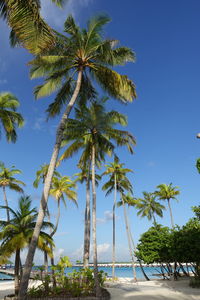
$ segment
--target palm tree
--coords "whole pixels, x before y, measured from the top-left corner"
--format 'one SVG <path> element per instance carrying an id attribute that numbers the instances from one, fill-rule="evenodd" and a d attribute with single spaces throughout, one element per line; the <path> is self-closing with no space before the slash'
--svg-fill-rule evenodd
<path id="1" fill-rule="evenodd" d="M 113 183 L 114 180 L 114 193 L 113 212 L 113 242 L 112 261 L 112 275 L 114 281 L 115 275 L 115 217 L 115 211 L 117 199 L 117 183 L 121 178 L 124 175 L 129 172 L 133 172 L 132 171 L 131 169 L 123 168 L 123 165 L 125 164 L 119 163 L 119 160 L 117 156 L 115 156 L 114 160 L 115 161 L 107 165 L 105 165 L 107 169 L 106 170 L 102 175 L 102 176 L 106 175 L 110 175 L 110 179 L 111 179 Z M 107 188 L 107 184 L 103 184 L 105 185 L 101 188 L 104 190 Z"/>
<path id="2" fill-rule="evenodd" d="M 41 165 L 39 170 L 36 173 L 36 178 L 33 183 L 33 186 L 36 188 L 38 188 L 40 182 L 42 182 L 44 184 L 47 174 L 49 166 L 48 164 L 44 164 L 42 165 Z M 61 177 L 60 173 L 55 170 L 54 171 L 54 177 L 58 177 L 59 178 Z"/>
<path id="3" fill-rule="evenodd" d="M 55 36 L 54 32 L 43 19 L 40 14 L 40 9 L 41 5 L 39 0 L 35 1 L 36 0 L 0 0 L 0 16 L 3 17 L 11 28 L 11 32 L 10 36 L 12 46 L 17 42 L 21 44 L 29 51 L 33 54 L 37 55 L 43 52 L 47 49 L 52 48 L 55 44 Z M 60 6 L 67 0 L 50 0 Z"/>
<path id="4" fill-rule="evenodd" d="M 196 167 L 198 172 L 200 173 L 200 158 L 198 158 L 196 162 Z"/>
<path id="5" fill-rule="evenodd" d="M 72 201 L 77 205 L 77 193 L 72 189 L 76 187 L 76 186 L 75 182 L 72 181 L 69 176 L 64 176 L 60 178 L 55 177 L 53 178 L 52 185 L 50 191 L 50 195 L 54 197 L 56 199 L 58 206 L 58 211 L 56 219 L 56 224 L 51 234 L 51 238 L 56 232 L 58 227 L 60 216 L 60 202 L 61 200 L 66 208 L 66 204 L 65 197 Z"/>
<path id="6" fill-rule="evenodd" d="M 75 181 L 81 183 L 86 182 L 86 204 L 85 208 L 84 233 L 84 238 L 83 257 L 83 267 L 86 268 L 89 266 L 90 246 L 90 230 L 91 222 L 90 203 L 90 183 L 92 178 L 90 164 L 90 160 L 88 163 L 88 169 L 87 166 L 81 168 L 82 171 L 73 175 L 77 177 Z M 96 185 L 98 185 L 98 182 L 101 178 L 102 177 L 96 174 Z"/>
<path id="7" fill-rule="evenodd" d="M 113 140 L 117 146 L 125 145 L 132 153 L 132 145 L 136 144 L 133 137 L 129 132 L 113 128 L 118 124 L 126 126 L 127 121 L 125 116 L 115 111 L 105 112 L 105 98 L 99 100 L 92 102 L 89 107 L 83 106 L 75 109 L 75 120 L 69 119 L 66 128 L 66 134 L 64 134 L 63 139 L 68 142 L 73 141 L 66 151 L 63 154 L 60 159 L 61 160 L 65 159 L 71 156 L 80 149 L 85 149 L 79 162 L 79 163 L 83 163 L 87 157 L 91 159 L 92 181 L 92 225 L 93 247 L 93 257 L 95 281 L 97 294 L 100 292 L 98 279 L 97 256 L 96 227 L 96 182 L 95 184 L 96 166 L 100 164 L 100 159 L 104 159 L 105 154 L 112 154 L 115 146 L 111 141 Z"/>
<path id="8" fill-rule="evenodd" d="M 2 162 L 0 162 L 0 187 L 2 188 L 4 196 L 5 206 L 8 207 L 8 202 L 6 192 L 6 188 L 8 188 L 11 190 L 22 193 L 23 191 L 23 189 L 19 186 L 21 185 L 25 186 L 25 183 L 21 181 L 14 178 L 13 176 L 17 174 L 21 174 L 22 173 L 19 169 L 15 169 L 15 165 L 10 168 L 6 168 L 4 163 Z M 9 209 L 6 210 L 7 216 L 7 220 L 9 223 L 10 218 L 9 213 Z"/>
<path id="9" fill-rule="evenodd" d="M 33 186 L 37 189 L 41 181 L 44 184 L 46 176 L 47 176 L 48 169 L 49 165 L 48 164 L 44 164 L 42 165 L 41 165 L 39 170 L 36 173 L 36 178 L 34 182 L 33 181 Z M 48 272 L 48 256 L 47 252 L 44 251 L 44 263 L 46 275 Z M 55 170 L 54 171 L 53 180 L 54 178 L 54 177 L 61 178 L 61 177 L 60 173 Z M 48 217 L 49 223 L 50 221 L 50 215 L 49 210 L 47 205 L 46 207 L 46 212 Z M 51 264 L 54 265 L 54 260 L 52 256 L 51 260 Z M 52 268 L 52 272 L 53 280 L 54 278 L 54 271 Z M 55 280 L 54 279 L 54 284 L 55 284 Z M 53 254 L 53 249 L 52 252 Z"/>
<path id="10" fill-rule="evenodd" d="M 32 68 L 31 74 L 32 78 L 43 76 L 45 77 L 45 83 L 36 89 L 36 97 L 46 96 L 54 92 L 59 89 L 54 102 L 50 106 L 48 110 L 50 116 L 54 116 L 59 113 L 65 104 L 68 103 L 57 129 L 56 140 L 50 162 L 41 200 L 37 223 L 31 244 L 27 256 L 22 281 L 20 288 L 20 297 L 24 298 L 27 290 L 28 282 L 36 246 L 37 240 L 44 217 L 52 178 L 59 152 L 65 125 L 71 111 L 78 97 L 85 95 L 85 99 L 91 98 L 94 93 L 94 88 L 91 81 L 91 75 L 109 95 L 124 102 L 131 101 L 136 97 L 135 87 L 132 81 L 126 75 L 121 75 L 112 69 L 113 66 L 119 65 L 123 65 L 129 61 L 134 61 L 134 54 L 129 48 L 123 47 L 116 47 L 116 42 L 113 40 L 104 40 L 102 36 L 102 27 L 109 21 L 108 17 L 103 16 L 92 18 L 88 23 L 87 29 L 81 30 L 75 23 L 73 18 L 69 16 L 64 25 L 64 29 L 68 36 L 58 35 L 58 41 L 57 46 L 52 53 L 54 55 L 39 56 L 31 62 Z"/>
<path id="11" fill-rule="evenodd" d="M 174 222 L 173 218 L 172 211 L 170 203 L 170 199 L 174 199 L 177 200 L 176 197 L 176 196 L 180 194 L 180 191 L 179 191 L 177 186 L 173 187 L 171 182 L 169 185 L 165 184 L 161 184 L 157 186 L 158 190 L 156 192 L 155 190 L 155 195 L 161 200 L 167 200 L 168 205 L 170 213 L 171 221 L 171 225 L 173 229 L 174 227 Z"/>
<path id="12" fill-rule="evenodd" d="M 129 244 L 132 244 L 134 255 L 136 255 L 137 250 L 135 245 L 132 232 L 131 233 L 130 223 L 128 219 L 128 214 L 127 216 L 126 210 L 124 210 L 124 214 L 126 226 L 127 234 L 129 240 Z M 126 203 L 130 208 L 130 206 L 134 207 L 137 206 L 138 202 L 138 199 L 135 198 L 130 195 L 130 193 L 126 195 L 123 195 L 124 205 L 124 207 Z M 146 280 L 148 281 L 150 280 L 145 271 L 142 264 L 140 259 L 137 258 L 142 272 Z M 122 206 L 123 205 L 123 201 L 119 201 L 121 202 L 118 202 L 118 206 Z M 134 257 L 132 257 L 132 261 L 134 262 Z M 134 268 L 134 272 L 136 275 L 136 272 Z M 132 248 L 129 245 L 130 249 Z"/>
<path id="13" fill-rule="evenodd" d="M 143 217 L 147 217 L 147 218 L 150 222 L 153 218 L 153 222 L 154 226 L 157 222 L 156 221 L 155 214 L 161 217 L 163 217 L 163 211 L 165 208 L 166 207 L 160 204 L 160 203 L 156 201 L 156 195 L 153 193 L 143 192 L 143 198 L 138 198 L 136 203 L 135 206 L 138 210 L 137 215 Z"/>
<path id="14" fill-rule="evenodd" d="M 126 177 L 126 173 L 124 172 L 122 172 L 121 177 L 119 173 L 116 182 L 116 190 L 120 193 L 121 197 L 121 201 L 120 201 L 116 204 L 119 206 L 123 206 L 124 212 L 124 217 L 126 229 L 129 251 L 132 263 L 133 273 L 134 280 L 137 281 L 136 275 L 135 264 L 133 253 L 131 245 L 131 241 L 130 228 L 128 220 L 128 218 L 125 205 L 127 202 L 128 194 L 126 197 L 125 192 L 126 191 L 127 191 L 132 194 L 132 185 L 128 178 Z M 107 192 L 106 195 L 107 195 L 112 192 L 115 188 L 115 183 L 114 178 L 111 177 L 109 181 L 103 186 L 103 189 L 108 191 Z"/>
<path id="15" fill-rule="evenodd" d="M 37 212 L 36 208 L 31 208 L 31 200 L 29 196 L 23 196 L 19 198 L 18 210 L 14 210 L 10 207 L 6 206 L 1 206 L 0 208 L 8 210 L 13 217 L 8 221 L 0 221 L 0 226 L 1 230 L 0 235 L 0 239 L 2 242 L 0 248 L 0 264 L 4 263 L 14 252 L 15 254 L 15 295 L 18 296 L 19 286 L 19 278 L 20 258 L 20 254 L 21 250 L 27 247 L 30 243 L 33 232 L 35 225 L 35 221 L 37 217 Z M 47 251 L 50 256 L 51 254 L 51 248 L 47 245 L 53 245 L 52 238 L 48 234 L 41 230 L 37 245 L 38 249 Z M 44 222 L 42 228 L 54 227 L 48 222 Z"/>
<path id="16" fill-rule="evenodd" d="M 12 94 L 7 92 L 3 92 L 5 93 L 0 93 L 0 123 L 5 132 L 8 142 L 16 142 L 17 137 L 16 128 L 21 127 L 23 126 L 24 122 L 24 120 L 20 113 L 15 112 L 19 106 L 19 102 L 17 98 Z M 1 126 L 0 128 L 0 134 L 1 132 Z"/>

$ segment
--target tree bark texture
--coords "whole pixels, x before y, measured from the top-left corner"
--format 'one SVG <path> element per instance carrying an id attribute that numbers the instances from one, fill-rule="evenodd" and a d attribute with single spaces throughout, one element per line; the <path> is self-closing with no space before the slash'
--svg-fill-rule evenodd
<path id="1" fill-rule="evenodd" d="M 90 163 L 89 165 L 87 178 L 86 185 L 86 199 L 85 216 L 85 220 L 84 239 L 84 244 L 83 263 L 83 267 L 86 268 L 89 266 L 89 262 L 90 246 L 90 227 L 91 223 L 90 206 Z"/>
<path id="2" fill-rule="evenodd" d="M 5 204 L 5 206 L 9 207 L 8 206 L 8 202 L 6 193 L 6 189 L 4 185 L 3 187 L 3 192 Z M 7 218 L 8 223 L 10 220 L 9 210 L 10 209 L 6 208 Z"/>
<path id="3" fill-rule="evenodd" d="M 78 76 L 75 89 L 71 99 L 67 106 L 67 107 L 62 117 L 56 132 L 56 140 L 53 151 L 48 170 L 44 185 L 39 211 L 35 227 L 31 241 L 26 259 L 24 270 L 20 286 L 19 299 L 22 300 L 26 298 L 27 289 L 33 261 L 36 248 L 38 239 L 44 218 L 50 189 L 53 176 L 59 152 L 66 123 L 77 98 L 80 90 L 82 78 L 82 69 L 79 69 Z"/>
<path id="4" fill-rule="evenodd" d="M 133 273 L 134 282 L 135 281 L 137 281 L 136 275 L 135 264 L 133 254 L 132 247 L 131 249 L 130 233 L 129 228 L 127 215 L 126 208 L 123 198 L 122 196 L 122 200 L 124 211 L 124 215 L 126 230 L 127 234 L 127 238 L 129 247 L 129 251 L 132 263 Z"/>
<path id="5" fill-rule="evenodd" d="M 113 241 L 112 258 L 112 277 L 114 282 L 115 274 L 115 258 L 116 260 L 115 255 L 115 210 L 116 206 L 117 190 L 117 183 L 116 174 L 114 174 L 114 195 L 113 212 Z"/>
<path id="6" fill-rule="evenodd" d="M 95 287 L 96 297 L 100 297 L 101 295 L 101 290 L 98 275 L 97 256 L 97 248 L 96 229 L 96 192 L 95 173 L 95 145 L 93 145 L 92 148 L 92 225 L 93 243 L 93 257 L 94 273 Z"/>

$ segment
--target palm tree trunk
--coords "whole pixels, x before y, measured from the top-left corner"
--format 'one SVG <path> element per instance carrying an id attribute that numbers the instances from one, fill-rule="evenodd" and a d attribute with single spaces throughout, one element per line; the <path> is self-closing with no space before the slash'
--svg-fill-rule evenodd
<path id="1" fill-rule="evenodd" d="M 134 281 L 137 282 L 136 274 L 135 265 L 133 254 L 132 247 L 131 249 L 130 233 L 128 223 L 127 214 L 125 204 L 122 196 L 122 200 L 124 211 L 124 215 L 126 230 L 127 234 L 127 238 L 129 247 L 129 251 L 132 262 L 133 274 Z"/>
<path id="2" fill-rule="evenodd" d="M 174 229 L 174 222 L 173 218 L 172 211 L 170 203 L 170 199 L 167 199 L 169 209 L 170 213 L 171 223 L 172 229 Z M 177 279 L 176 270 L 177 263 L 175 259 L 175 261 L 173 265 L 173 277 L 175 281 Z M 172 277 L 171 275 L 170 277 Z"/>
<path id="3" fill-rule="evenodd" d="M 171 221 L 172 228 L 174 228 L 174 222 L 173 218 L 172 211 L 170 203 L 170 199 L 167 199 L 169 209 L 170 213 Z"/>
<path id="4" fill-rule="evenodd" d="M 153 215 L 153 225 L 155 226 L 157 224 L 156 219 L 154 213 Z"/>
<path id="5" fill-rule="evenodd" d="M 98 275 L 97 256 L 97 249 L 96 230 L 96 193 L 95 174 L 95 145 L 93 145 L 92 148 L 92 201 L 92 225 L 93 243 L 93 261 L 94 273 L 95 287 L 96 297 L 100 297 L 101 295 L 101 290 Z"/>
<path id="6" fill-rule="evenodd" d="M 85 216 L 85 222 L 84 239 L 84 245 L 83 262 L 83 267 L 86 268 L 89 266 L 89 262 L 90 244 L 90 217 L 91 219 L 90 212 L 90 164 L 89 162 L 88 174 L 86 184 L 86 199 Z"/>
<path id="7" fill-rule="evenodd" d="M 115 274 L 115 211 L 116 205 L 117 191 L 117 187 L 116 172 L 114 175 L 114 195 L 113 212 L 113 241 L 112 258 L 112 278 L 114 282 Z"/>
<path id="8" fill-rule="evenodd" d="M 8 202 L 6 192 L 5 186 L 3 186 L 3 192 L 5 204 L 6 207 L 8 207 Z M 8 223 L 10 220 L 9 210 L 10 209 L 6 208 L 7 218 Z"/>
<path id="9" fill-rule="evenodd" d="M 48 255 L 46 251 L 44 251 L 44 263 L 45 271 L 45 275 L 49 274 L 48 273 Z"/>
<path id="10" fill-rule="evenodd" d="M 20 255 L 20 249 L 18 249 L 16 250 L 15 259 L 15 268 L 14 272 L 15 280 L 14 278 L 15 282 L 15 295 L 17 298 L 19 291 L 19 271 Z"/>
<path id="11" fill-rule="evenodd" d="M 83 71 L 81 67 L 78 73 L 78 76 L 75 89 L 71 99 L 67 106 L 67 107 L 62 117 L 56 132 L 56 140 L 51 159 L 46 177 L 41 200 L 40 205 L 38 216 L 33 234 L 31 241 L 26 259 L 25 266 L 20 286 L 19 299 L 23 300 L 26 296 L 28 285 L 28 283 L 32 267 L 32 264 L 37 244 L 38 239 L 44 218 L 47 204 L 48 200 L 49 192 L 53 175 L 55 169 L 58 156 L 62 140 L 63 134 L 67 120 L 72 109 L 78 96 L 80 90 L 82 79 L 82 73 Z"/>
<path id="12" fill-rule="evenodd" d="M 60 216 L 60 198 L 58 201 L 58 210 L 56 220 L 56 224 L 53 231 L 50 234 L 51 237 L 53 237 L 57 230 L 59 222 Z M 53 283 L 53 287 L 55 288 L 56 286 L 56 279 L 54 270 L 52 267 L 51 271 Z M 50 246 L 52 254 L 51 261 L 51 266 L 55 267 L 53 266 L 55 266 L 54 260 L 54 256 L 53 249 L 52 245 Z"/>
<path id="13" fill-rule="evenodd" d="M 130 237 L 132 244 L 134 252 L 135 255 L 136 252 L 136 247 L 134 242 L 132 233 L 130 227 L 130 222 L 128 222 Z M 150 280 L 146 273 L 147 272 L 145 272 L 140 259 L 137 258 L 140 266 L 140 268 L 143 274 L 144 278 L 148 281 Z"/>

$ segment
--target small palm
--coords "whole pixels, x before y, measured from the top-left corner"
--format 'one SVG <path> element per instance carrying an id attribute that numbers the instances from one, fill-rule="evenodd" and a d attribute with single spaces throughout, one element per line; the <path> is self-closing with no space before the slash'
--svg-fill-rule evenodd
<path id="1" fill-rule="evenodd" d="M 4 131 L 5 131 L 6 137 L 9 142 L 16 142 L 17 136 L 16 129 L 22 127 L 24 123 L 23 116 L 22 118 L 21 114 L 16 112 L 16 111 L 19 106 L 19 102 L 18 100 L 13 94 L 5 92 L 6 93 L 0 93 L 0 122 Z M 2 131 L 0 126 L 0 133 Z"/>

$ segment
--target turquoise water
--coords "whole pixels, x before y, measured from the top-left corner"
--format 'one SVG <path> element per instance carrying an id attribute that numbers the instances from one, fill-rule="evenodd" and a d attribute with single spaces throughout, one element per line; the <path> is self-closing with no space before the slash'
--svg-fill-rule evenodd
<path id="1" fill-rule="evenodd" d="M 118 277 L 126 277 L 133 278 L 133 272 L 132 268 L 128 267 L 116 267 L 115 270 L 115 276 Z M 149 278 L 155 278 L 153 279 L 160 278 L 160 276 L 153 276 L 153 274 L 159 274 L 160 270 L 159 271 L 159 267 L 144 267 L 145 272 Z M 98 269 L 104 271 L 106 274 L 107 272 L 108 277 L 112 277 L 112 267 L 99 267 Z M 145 279 L 141 271 L 140 267 L 136 267 L 136 272 L 137 278 L 143 280 Z M 73 270 L 78 270 L 81 268 L 79 267 L 73 267 L 71 268 L 66 268 L 65 271 L 66 274 L 73 272 Z M 35 270 L 38 267 L 34 267 Z M 49 273 L 51 269 L 49 267 Z"/>
<path id="2" fill-rule="evenodd" d="M 0 273 L 0 280 L 11 280 L 14 278 L 12 276 L 2 273 Z"/>
<path id="3" fill-rule="evenodd" d="M 129 267 L 115 267 L 115 276 L 118 277 L 126 277 L 133 278 L 133 269 Z M 144 267 L 145 273 L 151 278 L 156 278 L 160 277 L 153 276 L 153 274 L 158 274 L 159 272 L 158 273 L 159 268 L 151 267 Z M 98 270 L 101 271 L 101 270 L 108 274 L 108 277 L 112 277 L 112 267 L 99 267 Z M 136 274 L 138 279 L 145 279 L 140 268 L 141 267 L 136 267 Z M 73 271 L 73 270 L 77 270 L 80 268 L 78 267 L 73 267 L 71 268 L 66 268 L 66 273 L 69 273 Z"/>

